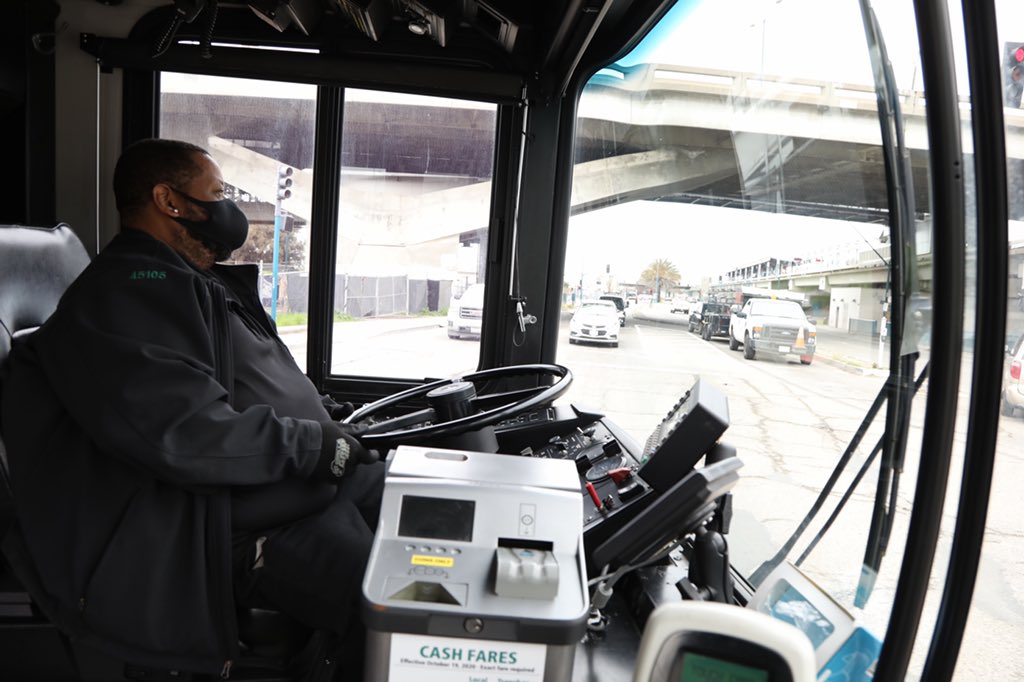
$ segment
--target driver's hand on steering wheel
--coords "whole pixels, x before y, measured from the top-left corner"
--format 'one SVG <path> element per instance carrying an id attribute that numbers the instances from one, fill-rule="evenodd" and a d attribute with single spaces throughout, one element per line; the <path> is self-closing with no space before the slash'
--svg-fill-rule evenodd
<path id="1" fill-rule="evenodd" d="M 366 427 L 360 424 L 347 424 L 330 421 L 320 422 L 322 430 L 322 441 L 320 457 L 313 474 L 314 478 L 331 481 L 335 481 L 351 473 L 358 464 L 369 464 L 379 461 L 377 451 L 366 449 L 358 439 L 359 435 L 365 431 Z"/>

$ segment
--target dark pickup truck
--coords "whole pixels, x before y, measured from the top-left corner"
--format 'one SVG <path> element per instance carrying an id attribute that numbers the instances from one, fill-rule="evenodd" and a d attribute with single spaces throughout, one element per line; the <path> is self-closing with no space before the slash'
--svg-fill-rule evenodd
<path id="1" fill-rule="evenodd" d="M 718 303 L 702 303 L 699 308 L 695 307 L 689 318 L 689 331 L 700 334 L 703 339 L 708 340 L 716 336 L 729 337 L 729 321 L 731 312 L 729 305 Z"/>

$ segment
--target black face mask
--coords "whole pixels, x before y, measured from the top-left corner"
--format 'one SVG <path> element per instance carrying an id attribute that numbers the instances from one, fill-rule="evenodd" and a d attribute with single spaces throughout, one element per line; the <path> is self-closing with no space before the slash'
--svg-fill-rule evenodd
<path id="1" fill-rule="evenodd" d="M 248 220 L 242 211 L 232 200 L 206 201 L 199 200 L 179 190 L 174 190 L 207 212 L 209 218 L 204 221 L 196 221 L 179 217 L 173 218 L 189 230 L 191 235 L 195 237 L 213 253 L 216 261 L 224 260 L 236 249 L 243 245 L 247 237 L 249 226 Z"/>

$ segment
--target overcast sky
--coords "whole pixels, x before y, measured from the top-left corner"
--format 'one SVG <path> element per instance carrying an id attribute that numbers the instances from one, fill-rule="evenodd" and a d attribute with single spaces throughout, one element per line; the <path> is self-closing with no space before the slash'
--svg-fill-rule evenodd
<path id="1" fill-rule="evenodd" d="M 876 245 L 883 226 L 746 210 L 665 202 L 637 201 L 575 216 L 571 220 L 565 272 L 565 280 L 575 283 L 582 272 L 589 280 L 604 272 L 607 265 L 618 282 L 635 282 L 642 271 L 656 259 L 668 259 L 678 269 L 684 282 L 699 287 L 702 278 L 720 275 L 731 269 L 773 257 L 788 259 L 807 257 L 839 244 L 848 244 L 869 251 L 868 241 Z"/>
<path id="2" fill-rule="evenodd" d="M 796 76 L 845 83 L 873 84 L 858 0 L 679 0 L 669 15 L 648 39 L 620 63 L 659 62 L 718 68 L 744 72 Z M 920 62 L 912 2 L 908 0 L 876 0 L 872 5 L 880 23 L 890 60 L 901 88 L 920 87 Z M 1024 42 L 1024 3 L 1019 0 L 996 0 L 999 42 Z M 953 39 L 961 89 L 966 90 L 966 69 L 964 56 L 961 0 L 948 0 Z"/>
<path id="3" fill-rule="evenodd" d="M 866 250 L 879 243 L 880 225 L 660 202 L 631 202 L 577 216 L 571 219 L 565 278 L 574 283 L 582 272 L 590 280 L 609 268 L 618 281 L 634 281 L 655 258 L 667 258 L 678 268 L 684 280 L 696 285 L 702 277 L 721 275 L 730 269 L 771 257 L 805 257 L 835 244 L 855 244 Z M 619 64 L 660 63 L 851 84 L 874 85 L 858 0 L 681 0 L 660 27 Z M 920 59 L 911 0 L 886 0 L 874 4 L 900 90 L 921 89 Z M 1001 42 L 1024 41 L 1024 0 L 996 0 Z M 957 54 L 959 87 L 966 93 L 962 24 L 950 26 L 959 47 Z M 1011 240 L 1024 240 L 1024 224 L 1011 223 Z M 956 23 L 961 10 L 959 0 L 950 0 L 951 18 Z"/>

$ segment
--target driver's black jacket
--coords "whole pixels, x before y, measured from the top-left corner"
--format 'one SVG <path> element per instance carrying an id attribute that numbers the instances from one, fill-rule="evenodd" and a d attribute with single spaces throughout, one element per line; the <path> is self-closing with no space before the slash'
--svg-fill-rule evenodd
<path id="1" fill-rule="evenodd" d="M 2 423 L 19 523 L 44 589 L 40 605 L 66 630 L 131 662 L 218 673 L 237 653 L 236 619 L 231 586 L 230 488 L 309 477 L 320 455 L 321 427 L 317 421 L 278 416 L 270 407 L 255 405 L 239 413 L 229 405 L 225 369 L 226 289 L 218 281 L 255 284 L 256 273 L 219 279 L 197 271 L 164 244 L 137 230 L 124 230 L 102 251 L 67 291 L 52 318 L 13 350 L 4 384 Z"/>

